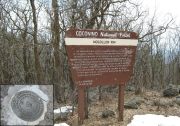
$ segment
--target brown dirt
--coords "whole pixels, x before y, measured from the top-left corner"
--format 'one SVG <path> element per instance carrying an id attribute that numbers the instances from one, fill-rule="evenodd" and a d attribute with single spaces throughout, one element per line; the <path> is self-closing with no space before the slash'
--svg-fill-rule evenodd
<path id="1" fill-rule="evenodd" d="M 127 101 L 129 99 L 136 97 L 142 97 L 143 101 L 139 107 L 138 109 L 125 109 L 124 112 L 124 121 L 120 122 L 118 122 L 117 117 L 118 113 L 117 108 L 117 97 L 115 97 L 111 95 L 106 95 L 103 99 L 102 101 L 94 102 L 89 105 L 89 118 L 84 120 L 84 122 L 83 126 L 127 126 L 127 125 L 132 119 L 134 115 L 149 114 L 161 114 L 167 116 L 171 115 L 174 116 L 179 116 L 180 118 L 180 106 L 179 106 L 174 102 L 175 98 L 176 97 L 170 98 L 164 98 L 161 93 L 153 91 L 147 91 L 141 95 L 138 96 L 136 95 L 132 92 L 126 92 L 125 95 L 125 101 Z M 104 110 L 106 109 L 107 108 L 114 111 L 115 112 L 115 116 L 113 117 L 109 117 L 105 119 L 101 118 L 100 113 Z M 73 116 L 69 117 L 69 119 L 65 122 L 68 124 L 72 126 L 78 126 L 78 119 L 77 112 L 75 112 Z M 161 105 L 155 104 L 157 105 L 153 104 L 160 101 L 164 101 L 172 104 L 168 105 Z"/>

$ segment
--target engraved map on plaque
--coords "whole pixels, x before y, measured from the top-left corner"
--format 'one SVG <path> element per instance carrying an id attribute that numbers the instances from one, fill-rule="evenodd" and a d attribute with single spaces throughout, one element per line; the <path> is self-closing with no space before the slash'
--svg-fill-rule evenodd
<path id="1" fill-rule="evenodd" d="M 12 96 L 11 105 L 11 107 L 14 113 L 20 118 L 25 121 L 27 121 L 31 122 L 37 120 L 42 114 L 44 110 L 44 105 L 42 99 L 35 93 L 31 91 L 25 90 L 23 91 L 21 91 L 15 94 L 13 98 Z"/>

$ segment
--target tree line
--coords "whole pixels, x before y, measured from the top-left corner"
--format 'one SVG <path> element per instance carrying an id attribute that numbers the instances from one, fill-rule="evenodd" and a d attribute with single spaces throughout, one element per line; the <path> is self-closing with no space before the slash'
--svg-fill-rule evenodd
<path id="1" fill-rule="evenodd" d="M 70 28 L 89 29 L 114 30 L 127 31 L 136 31 L 139 35 L 139 41 L 137 49 L 136 61 L 133 76 L 129 83 L 130 85 L 134 85 L 136 88 L 136 93 L 141 93 L 145 88 L 156 89 L 160 89 L 171 83 L 176 85 L 180 84 L 180 34 L 179 36 L 180 31 L 173 18 L 171 15 L 165 15 L 164 20 L 159 22 L 157 13 L 155 11 L 153 15 L 150 15 L 148 10 L 140 3 L 129 0 L 50 0 L 52 1 L 46 0 L 18 0 L 4 1 L 0 0 L 0 84 L 54 84 L 54 89 L 57 102 L 58 101 L 65 101 L 69 93 L 75 88 L 73 84 L 67 62 L 67 56 L 64 43 L 65 31 Z"/>

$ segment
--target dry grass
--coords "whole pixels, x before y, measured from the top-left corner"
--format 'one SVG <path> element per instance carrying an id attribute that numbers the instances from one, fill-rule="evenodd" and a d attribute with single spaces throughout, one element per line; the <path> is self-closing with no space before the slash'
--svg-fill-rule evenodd
<path id="1" fill-rule="evenodd" d="M 180 106 L 174 103 L 175 98 L 163 98 L 159 92 L 151 91 L 147 91 L 147 92 L 140 96 L 137 97 L 143 97 L 143 101 L 142 103 L 139 107 L 138 109 L 125 109 L 124 112 L 124 121 L 122 122 L 118 122 L 117 117 L 118 113 L 117 108 L 117 97 L 115 97 L 111 95 L 104 97 L 102 101 L 94 102 L 89 105 L 89 118 L 84 120 L 84 122 L 83 126 L 127 126 L 128 122 L 129 124 L 133 117 L 133 116 L 139 114 L 139 115 L 144 114 L 162 114 L 166 116 L 172 115 L 175 116 L 179 116 L 180 118 Z M 104 119 L 100 116 L 102 111 L 106 109 L 107 108 L 114 111 L 115 112 L 115 116 Z M 78 119 L 77 112 L 75 112 L 75 114 L 68 119 L 67 122 L 69 125 L 74 126 L 78 126 Z M 126 92 L 125 95 L 125 101 L 134 97 L 136 97 L 133 92 Z M 155 101 L 156 103 L 158 101 L 165 101 L 173 104 L 166 106 L 159 105 L 154 105 Z"/>

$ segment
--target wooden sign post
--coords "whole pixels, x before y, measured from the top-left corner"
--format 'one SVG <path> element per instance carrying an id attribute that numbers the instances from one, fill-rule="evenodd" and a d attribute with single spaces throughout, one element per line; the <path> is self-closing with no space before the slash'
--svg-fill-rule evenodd
<path id="1" fill-rule="evenodd" d="M 118 94 L 119 92 L 118 101 L 118 109 L 119 113 L 118 117 L 118 121 L 123 121 L 123 117 L 124 107 L 124 93 L 125 85 L 119 85 L 119 90 Z"/>
<path id="2" fill-rule="evenodd" d="M 129 81 L 133 71 L 133 66 L 135 61 L 135 57 L 136 49 L 138 41 L 138 37 L 136 33 L 133 32 L 115 31 L 91 30 L 70 29 L 66 33 L 65 43 L 68 56 L 68 60 L 70 68 L 72 74 L 72 78 L 75 84 L 78 88 L 78 107 L 79 123 L 82 124 L 84 119 L 85 114 L 84 110 L 86 105 L 85 102 L 86 99 L 85 94 L 85 87 L 95 86 L 102 85 L 100 86 L 107 85 L 119 85 L 119 102 L 118 100 L 119 120 L 123 120 L 124 98 L 124 92 L 125 84 Z"/>
<path id="3" fill-rule="evenodd" d="M 78 122 L 79 124 L 83 124 L 83 121 L 85 117 L 85 103 L 86 99 L 85 94 L 85 90 L 83 86 L 82 88 L 78 88 Z"/>

